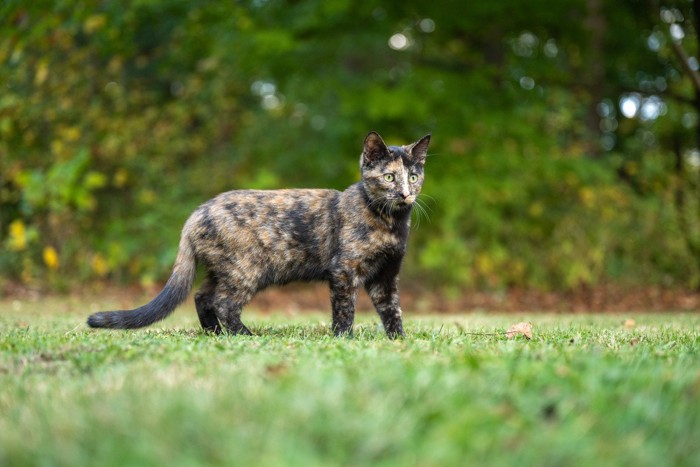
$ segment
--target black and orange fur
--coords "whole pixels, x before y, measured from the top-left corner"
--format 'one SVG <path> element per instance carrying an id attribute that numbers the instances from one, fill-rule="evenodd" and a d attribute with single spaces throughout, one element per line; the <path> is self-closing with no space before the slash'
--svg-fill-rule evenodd
<path id="1" fill-rule="evenodd" d="M 377 133 L 373 132 L 366 137 L 361 158 L 361 181 L 343 191 L 316 189 L 272 190 L 268 191 L 246 190 L 226 192 L 201 205 L 190 217 L 183 228 L 173 272 L 160 294 L 146 305 L 132 310 L 100 312 L 89 316 L 88 325 L 98 328 L 137 328 L 146 326 L 166 317 L 187 298 L 194 282 L 196 264 L 202 264 L 206 270 L 206 278 L 195 296 L 196 308 L 202 328 L 217 334 L 224 329 L 233 334 L 251 334 L 240 318 L 243 308 L 257 292 L 271 285 L 280 285 L 295 281 L 325 280 L 330 284 L 332 311 L 332 329 L 336 335 L 352 333 L 357 290 L 364 285 L 381 319 L 387 335 L 393 338 L 404 334 L 398 291 L 398 275 L 406 249 L 412 208 L 423 185 L 425 160 L 430 134 L 407 146 L 387 146 Z"/>

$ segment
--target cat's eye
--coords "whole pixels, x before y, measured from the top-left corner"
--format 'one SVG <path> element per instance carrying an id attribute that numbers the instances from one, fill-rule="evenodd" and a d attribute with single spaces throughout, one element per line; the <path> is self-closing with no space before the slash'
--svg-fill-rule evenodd
<path id="1" fill-rule="evenodd" d="M 393 174 L 389 173 L 385 174 L 384 173 L 383 177 L 386 182 L 393 182 L 395 178 Z"/>
<path id="2" fill-rule="evenodd" d="M 412 183 L 416 183 L 418 180 L 418 176 L 415 174 L 411 174 L 409 177 L 409 182 Z"/>

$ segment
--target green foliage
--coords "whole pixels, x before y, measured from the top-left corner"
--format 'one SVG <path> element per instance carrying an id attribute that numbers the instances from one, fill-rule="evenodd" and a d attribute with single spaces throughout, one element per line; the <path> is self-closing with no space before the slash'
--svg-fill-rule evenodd
<path id="1" fill-rule="evenodd" d="M 566 289 L 609 282 L 631 285 L 645 283 L 670 283 L 674 274 L 681 271 L 697 281 L 697 276 L 678 237 L 673 215 L 664 199 L 638 196 L 630 187 L 616 179 L 616 159 L 598 161 L 573 153 L 558 155 L 554 146 L 535 153 L 530 145 L 536 134 L 504 139 L 496 133 L 504 131 L 504 125 L 490 129 L 485 125 L 475 131 L 482 135 L 478 143 L 456 139 L 450 149 L 451 162 L 440 154 L 430 159 L 431 166 L 447 164 L 434 182 L 439 188 L 429 190 L 435 200 L 431 215 L 438 225 L 421 226 L 413 250 L 419 264 L 440 282 L 492 289 L 526 285 L 541 288 Z M 649 179 L 666 176 L 657 174 L 649 162 L 639 169 L 649 171 Z"/>
<path id="2" fill-rule="evenodd" d="M 513 2 L 363 2 L 307 0 L 299 2 L 128 1 L 120 2 L 4 2 L 0 23 L 0 159 L 0 242 L 5 247 L 0 259 L 3 278 L 63 288 L 80 281 L 103 278 L 150 283 L 165 279 L 174 258 L 179 230 L 191 210 L 216 193 L 235 188 L 328 187 L 341 189 L 356 180 L 361 140 L 369 130 L 378 130 L 390 143 L 405 143 L 431 131 L 434 135 L 425 190 L 430 219 L 415 230 L 405 275 L 432 285 L 487 288 L 528 287 L 563 289 L 605 283 L 698 286 L 700 261 L 688 254 L 700 233 L 692 181 L 698 173 L 675 173 L 669 150 L 693 136 L 686 123 L 698 117 L 682 103 L 666 101 L 667 112 L 655 120 L 625 119 L 614 110 L 621 94 L 660 83 L 683 95 L 689 82 L 673 68 L 667 42 L 656 52 L 644 46 L 651 35 L 663 36 L 636 2 L 617 2 L 596 13 L 588 2 Z M 604 56 L 588 28 L 598 13 L 609 22 Z M 690 201 L 677 208 L 679 185 Z M 601 60 L 604 80 L 594 71 Z"/>
<path id="3" fill-rule="evenodd" d="M 40 464 L 101 465 L 228 465 L 235 464 L 296 465 L 555 465 L 696 465 L 700 460 L 696 442 L 700 435 L 698 315 L 638 315 L 635 328 L 622 327 L 620 316 L 528 316 L 534 325 L 533 340 L 469 334 L 503 332 L 513 323 L 513 316 L 457 316 L 406 321 L 407 338 L 392 342 L 385 337 L 376 318 L 362 316 L 354 339 L 333 339 L 324 316 L 305 315 L 293 319 L 271 316 L 251 318 L 254 337 L 209 336 L 193 330 L 197 325 L 194 310 L 183 311 L 161 329 L 130 332 L 94 332 L 79 326 L 85 314 L 66 313 L 64 308 L 84 308 L 76 301 L 16 305 L 0 304 L 0 412 L 0 463 L 10 465 Z M 63 310 L 48 315 L 46 309 Z"/>

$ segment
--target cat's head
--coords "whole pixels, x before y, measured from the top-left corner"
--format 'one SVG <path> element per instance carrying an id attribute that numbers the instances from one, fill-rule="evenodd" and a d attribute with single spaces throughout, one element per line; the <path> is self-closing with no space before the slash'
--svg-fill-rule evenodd
<path id="1" fill-rule="evenodd" d="M 387 146 L 377 132 L 370 132 L 366 137 L 360 163 L 363 185 L 371 203 L 381 210 L 400 210 L 412 205 L 420 192 L 424 181 L 424 166 L 431 135 L 426 135 L 415 143 L 403 146 Z"/>

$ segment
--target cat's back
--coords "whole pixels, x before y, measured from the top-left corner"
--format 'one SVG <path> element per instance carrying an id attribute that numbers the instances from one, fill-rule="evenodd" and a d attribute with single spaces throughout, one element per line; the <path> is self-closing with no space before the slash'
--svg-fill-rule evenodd
<path id="1" fill-rule="evenodd" d="M 327 189 L 283 189 L 281 190 L 236 190 L 223 193 L 201 205 L 188 220 L 183 231 L 194 243 L 217 242 L 232 247 L 249 249 L 253 248 L 273 252 L 287 252 L 295 250 L 316 250 L 318 254 L 325 256 L 330 254 L 334 247 L 333 243 L 337 233 L 339 219 L 338 214 L 341 192 Z"/>
<path id="2" fill-rule="evenodd" d="M 272 221 L 282 216 L 300 215 L 299 216 L 318 214 L 332 207 L 339 197 L 340 192 L 328 189 L 280 189 L 278 190 L 235 190 L 222 193 L 201 206 L 197 209 L 204 213 L 208 211 L 212 214 L 223 218 L 230 217 L 234 219 L 247 219 L 253 215 L 257 216 L 262 215 L 259 221 Z"/>

